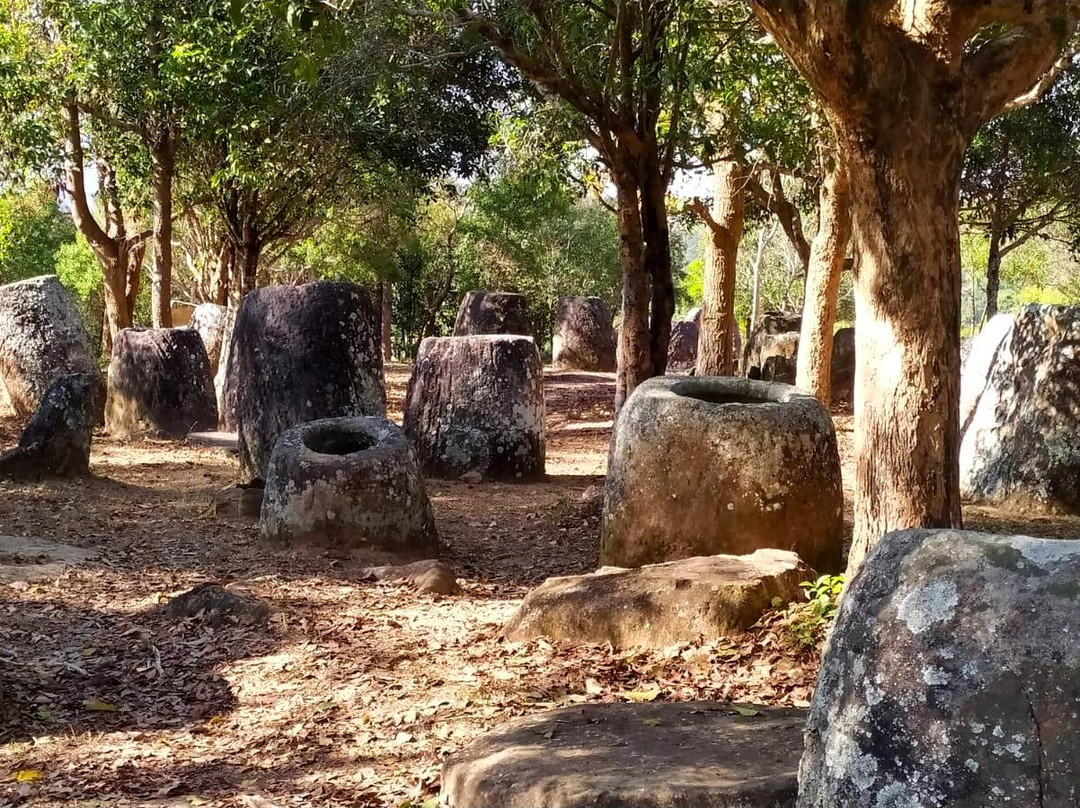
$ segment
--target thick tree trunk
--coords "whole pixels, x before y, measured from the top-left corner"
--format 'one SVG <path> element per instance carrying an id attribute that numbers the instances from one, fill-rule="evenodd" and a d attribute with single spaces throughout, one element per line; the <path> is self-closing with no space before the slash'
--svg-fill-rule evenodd
<path id="1" fill-rule="evenodd" d="M 616 388 L 616 410 L 620 409 L 625 400 L 636 387 L 653 375 L 649 318 L 651 294 L 650 281 L 644 265 L 644 242 L 637 186 L 631 180 L 621 177 L 617 183 L 618 200 L 617 204 L 620 241 L 619 255 L 623 286 L 622 297 L 622 322 L 619 334 L 617 383 Z"/>
<path id="2" fill-rule="evenodd" d="M 651 280 L 650 335 L 651 375 L 662 375 L 666 372 L 672 320 L 675 308 L 675 297 L 671 261 L 670 234 L 667 211 L 667 187 L 662 177 L 658 157 L 647 166 L 641 194 L 641 219 L 644 242 L 644 269 Z"/>
<path id="3" fill-rule="evenodd" d="M 380 284 L 381 288 L 381 344 L 384 361 L 392 360 L 392 322 L 393 300 L 393 285 L 388 281 L 384 281 Z"/>
<path id="4" fill-rule="evenodd" d="M 816 397 L 827 406 L 831 403 L 831 362 L 839 286 L 851 233 L 850 189 L 843 169 L 835 160 L 826 172 L 820 195 L 818 232 L 812 245 L 807 275 L 803 316 L 797 363 L 797 386 Z"/>
<path id="5" fill-rule="evenodd" d="M 996 229 L 991 231 L 990 237 L 986 289 L 987 300 L 983 321 L 987 322 L 999 312 L 1000 272 L 1002 263 L 1001 240 L 1001 235 Z"/>
<path id="6" fill-rule="evenodd" d="M 167 138 L 165 143 L 151 151 L 153 182 L 153 225 L 154 259 L 151 280 L 152 321 L 155 328 L 167 328 L 172 326 L 172 284 L 173 262 L 172 240 L 173 234 L 173 202 L 172 195 L 174 172 L 173 148 L 171 138 Z"/>
<path id="7" fill-rule="evenodd" d="M 241 299 L 254 290 L 257 286 L 257 277 L 259 261 L 261 254 L 261 245 L 258 240 L 245 234 L 245 238 L 237 259 L 240 270 L 240 293 Z"/>
<path id="8" fill-rule="evenodd" d="M 849 573 L 858 567 L 868 550 L 887 532 L 905 528 L 958 526 L 961 522 L 958 473 L 961 279 L 958 219 L 958 184 L 966 140 L 947 125 L 926 121 L 922 129 L 934 132 L 934 158 L 910 149 L 903 133 L 892 139 L 895 153 L 861 151 L 863 140 L 852 137 L 840 146 L 851 185 L 856 246 L 857 360 L 855 402 L 856 481 L 854 538 L 849 561 Z"/>
<path id="9" fill-rule="evenodd" d="M 735 316 L 734 311 L 738 249 L 743 232 L 745 217 L 745 185 L 748 173 L 741 161 L 723 160 L 714 165 L 715 192 L 711 219 L 709 223 L 710 241 L 706 252 L 701 330 L 699 335 L 697 369 L 698 375 L 714 375 L 729 376 L 735 373 L 737 361 L 734 351 Z"/>

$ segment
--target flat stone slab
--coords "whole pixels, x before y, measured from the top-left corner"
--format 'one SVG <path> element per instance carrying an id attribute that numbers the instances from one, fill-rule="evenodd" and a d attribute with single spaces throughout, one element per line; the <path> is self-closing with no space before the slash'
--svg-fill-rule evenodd
<path id="1" fill-rule="evenodd" d="M 187 442 L 192 445 L 205 448 L 225 450 L 230 453 L 238 453 L 238 437 L 236 432 L 221 431 L 191 432 L 187 437 Z"/>
<path id="2" fill-rule="evenodd" d="M 9 583 L 17 581 L 39 581 L 54 578 L 62 572 L 65 567 L 87 562 L 95 559 L 100 555 L 97 551 L 33 537 L 0 536 L 0 583 Z"/>
<path id="3" fill-rule="evenodd" d="M 452 808 L 793 808 L 796 804 L 805 710 L 754 707 L 754 715 L 743 715 L 729 705 L 712 702 L 669 703 L 580 705 L 518 719 L 484 736 L 448 760 L 443 771 L 443 800 Z"/>
<path id="4" fill-rule="evenodd" d="M 570 642 L 600 644 L 609 643 L 615 647 L 662 647 L 741 633 L 754 624 L 775 602 L 788 603 L 801 597 L 800 583 L 812 575 L 809 569 L 793 551 L 759 550 L 745 556 L 723 555 L 699 557 L 633 569 L 606 567 L 591 574 L 551 578 L 529 593 L 504 631 L 509 640 L 520 641 L 542 637 Z"/>

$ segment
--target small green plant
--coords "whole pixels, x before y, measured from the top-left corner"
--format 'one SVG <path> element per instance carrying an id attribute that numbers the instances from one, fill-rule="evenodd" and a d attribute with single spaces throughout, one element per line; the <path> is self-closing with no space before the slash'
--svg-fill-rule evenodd
<path id="1" fill-rule="evenodd" d="M 831 576 L 825 575 L 813 581 L 805 581 L 800 584 L 809 602 L 790 606 L 786 624 L 791 637 L 798 646 L 807 649 L 815 648 L 824 637 L 836 615 L 845 580 L 843 575 Z"/>

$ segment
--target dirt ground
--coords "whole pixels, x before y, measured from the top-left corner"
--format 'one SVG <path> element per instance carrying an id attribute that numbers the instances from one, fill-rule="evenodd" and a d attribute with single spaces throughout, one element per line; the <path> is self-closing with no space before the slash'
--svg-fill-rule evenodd
<path id="1" fill-rule="evenodd" d="M 816 674 L 817 653 L 791 648 L 771 625 L 735 640 L 642 653 L 504 641 L 499 632 L 528 588 L 552 575 L 589 571 L 597 565 L 600 497 L 611 425 L 612 378 L 604 374 L 547 374 L 548 480 L 520 485 L 431 481 L 430 490 L 447 559 L 464 584 L 465 595 L 439 599 L 358 580 L 363 560 L 284 552 L 258 543 L 255 524 L 216 517 L 213 496 L 235 479 L 236 461 L 228 452 L 157 440 L 124 445 L 104 437 L 96 440 L 90 480 L 0 486 L 0 534 L 47 538 L 99 551 L 99 559 L 64 571 L 54 581 L 0 583 L 0 744 L 0 806 L 351 806 L 421 806 L 437 793 L 441 759 L 490 727 L 512 716 L 574 702 L 711 699 L 805 706 Z M 211 626 L 198 621 L 169 622 L 161 609 L 169 597 L 204 581 L 227 583 L 268 601 L 275 610 L 268 624 Z M 968 516 L 977 527 L 1049 535 L 1080 535 L 1080 520 L 1027 520 L 981 508 Z M 398 416 L 409 369 L 396 365 L 387 369 L 391 411 Z M 851 457 L 851 417 L 841 412 L 836 418 L 843 455 Z M 19 424 L 0 420 L 0 446 L 15 442 Z"/>

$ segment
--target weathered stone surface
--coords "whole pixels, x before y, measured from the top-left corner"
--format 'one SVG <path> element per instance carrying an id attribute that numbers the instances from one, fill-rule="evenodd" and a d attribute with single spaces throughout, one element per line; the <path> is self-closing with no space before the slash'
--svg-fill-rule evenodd
<path id="1" fill-rule="evenodd" d="M 987 389 L 991 374 L 996 364 L 1003 345 L 1011 333 L 1017 317 L 1011 314 L 998 314 L 989 320 L 978 334 L 970 341 L 968 355 L 964 361 L 962 371 L 960 414 L 961 434 L 965 433 L 969 427 L 979 403 Z"/>
<path id="2" fill-rule="evenodd" d="M 192 313 L 188 327 L 198 332 L 204 344 L 210 363 L 212 374 L 217 374 L 220 362 L 225 329 L 228 318 L 228 311 L 226 307 L 209 303 L 196 306 Z"/>
<path id="3" fill-rule="evenodd" d="M 845 401 L 851 403 L 854 399 L 854 385 L 856 365 L 856 353 L 855 330 L 852 326 L 835 331 L 831 359 L 831 396 L 833 402 Z"/>
<path id="4" fill-rule="evenodd" d="M 209 360 L 198 332 L 185 328 L 168 329 L 124 329 L 116 335 L 108 375 L 108 387 L 106 407 L 106 428 L 114 436 L 127 437 L 145 434 L 179 438 L 191 432 L 216 428 L 218 417 Z"/>
<path id="5" fill-rule="evenodd" d="M 694 369 L 697 362 L 700 327 L 696 321 L 679 321 L 672 324 L 671 336 L 668 349 L 668 371 L 682 372 Z"/>
<path id="6" fill-rule="evenodd" d="M 233 484 L 222 489 L 216 494 L 214 502 L 215 514 L 219 517 L 229 519 L 256 519 L 260 518 L 265 491 L 263 481 L 257 481 L 250 484 Z"/>
<path id="7" fill-rule="evenodd" d="M 360 579 L 386 583 L 405 584 L 421 594 L 440 595 L 456 595 L 463 592 L 450 567 L 443 562 L 429 559 L 402 565 L 371 567 L 364 570 L 360 575 Z"/>
<path id="8" fill-rule="evenodd" d="M 219 428 L 224 431 L 235 432 L 236 427 L 235 420 L 236 393 L 235 385 L 229 385 L 229 367 L 233 337 L 235 327 L 237 312 L 236 308 L 227 308 L 222 328 L 222 337 L 217 368 L 214 379 L 215 394 L 219 413 Z"/>
<path id="9" fill-rule="evenodd" d="M 41 403 L 21 435 L 18 446 L 0 456 L 0 478 L 35 480 L 48 476 L 75 476 L 88 474 L 95 406 L 95 401 L 100 395 L 101 379 L 95 374 L 70 374 L 56 377 L 50 385 Z"/>
<path id="10" fill-rule="evenodd" d="M 1080 307 L 1026 306 L 998 346 L 980 396 L 978 375 L 994 335 L 972 352 L 964 381 L 968 389 L 962 394 L 965 419 L 960 454 L 961 493 L 969 500 L 1007 505 L 1022 510 L 1052 513 L 1080 513 L 1080 311 Z"/>
<path id="11" fill-rule="evenodd" d="M 735 378 L 702 377 L 692 378 L 655 378 L 639 386 L 625 404 L 616 425 L 605 488 L 602 534 L 602 562 L 607 565 L 631 567 L 703 555 L 727 554 L 742 555 L 766 548 L 794 551 L 818 572 L 840 571 L 842 549 L 842 483 L 836 437 L 830 416 L 816 399 L 791 387 Z"/>
<path id="12" fill-rule="evenodd" d="M 769 356 L 777 355 L 792 359 L 797 356 L 799 335 L 802 318 L 799 314 L 771 311 L 764 314 L 750 333 L 743 351 L 742 364 L 743 374 L 751 378 L 760 379 L 766 360 Z"/>
<path id="13" fill-rule="evenodd" d="M 414 444 L 425 472 L 435 476 L 457 478 L 474 471 L 486 479 L 531 480 L 543 477 L 545 460 L 543 368 L 537 347 L 530 337 L 504 335 L 424 339 L 409 385 L 405 406 L 405 431 Z"/>
<path id="14" fill-rule="evenodd" d="M 173 300 L 170 305 L 173 327 L 185 327 L 189 326 L 194 316 L 196 308 L 195 304 L 188 302 Z"/>
<path id="15" fill-rule="evenodd" d="M 168 618 L 174 620 L 199 619 L 211 624 L 220 624 L 228 622 L 256 622 L 264 620 L 270 615 L 271 610 L 268 604 L 247 594 L 231 590 L 214 583 L 209 582 L 198 585 L 192 589 L 174 597 L 166 604 L 165 613 Z"/>
<path id="16" fill-rule="evenodd" d="M 320 420 L 285 431 L 279 438 L 269 463 L 259 529 L 263 539 L 300 544 L 311 544 L 339 548 L 380 550 L 416 556 L 439 549 L 437 535 L 424 481 L 413 450 L 400 427 L 383 417 L 358 417 Z"/>
<path id="17" fill-rule="evenodd" d="M 770 355 L 765 360 L 760 373 L 761 381 L 791 385 L 795 384 L 797 373 L 797 362 L 795 358 L 782 355 Z"/>
<path id="18" fill-rule="evenodd" d="M 533 336 L 533 331 L 530 323 L 527 300 L 523 295 L 514 293 L 486 291 L 471 291 L 466 294 L 460 307 L 453 332 L 454 336 L 504 334 Z"/>
<path id="19" fill-rule="evenodd" d="M 553 340 L 553 364 L 557 369 L 602 372 L 616 371 L 616 345 L 612 311 L 606 302 L 596 297 L 561 297 L 556 310 Z"/>
<path id="20" fill-rule="evenodd" d="M 794 553 L 775 550 L 759 550 L 748 556 L 720 555 L 694 558 L 633 569 L 605 567 L 592 574 L 552 578 L 530 592 L 504 631 L 508 639 L 519 641 L 541 637 L 579 643 L 606 644 L 619 648 L 634 646 L 661 647 L 737 634 L 752 626 L 777 599 L 787 604 L 801 596 L 800 584 L 811 573 Z"/>
<path id="21" fill-rule="evenodd" d="M 801 750 L 804 710 L 757 708 L 753 716 L 742 715 L 727 705 L 711 702 L 635 704 L 593 704 L 566 708 L 519 718 L 483 736 L 447 761 L 444 767 L 442 799 L 452 808 L 794 808 L 798 786 L 796 775 Z"/>
<path id="22" fill-rule="evenodd" d="M 98 368 L 90 347 L 90 341 L 73 296 L 62 285 L 56 276 L 49 275 L 0 286 L 0 414 L 27 418 L 38 408 L 49 386 L 58 376 L 70 374 L 98 375 Z"/>
<path id="23" fill-rule="evenodd" d="M 231 407 L 239 442 L 241 480 L 264 478 L 273 447 L 282 432 L 300 424 L 332 417 L 386 415 L 386 400 L 380 344 L 380 310 L 368 292 L 356 284 L 322 281 L 301 286 L 281 286 L 258 289 L 246 297 L 235 322 L 229 353 L 229 375 L 224 396 L 227 412 Z"/>
<path id="24" fill-rule="evenodd" d="M 1074 805 L 1080 792 L 1080 676 L 1080 542 L 945 531 L 916 530 L 887 535 L 865 560 L 845 595 L 825 656 L 807 727 L 806 752 L 801 765 L 801 808 L 879 808 L 883 806 L 946 806 L 953 808 Z"/>

